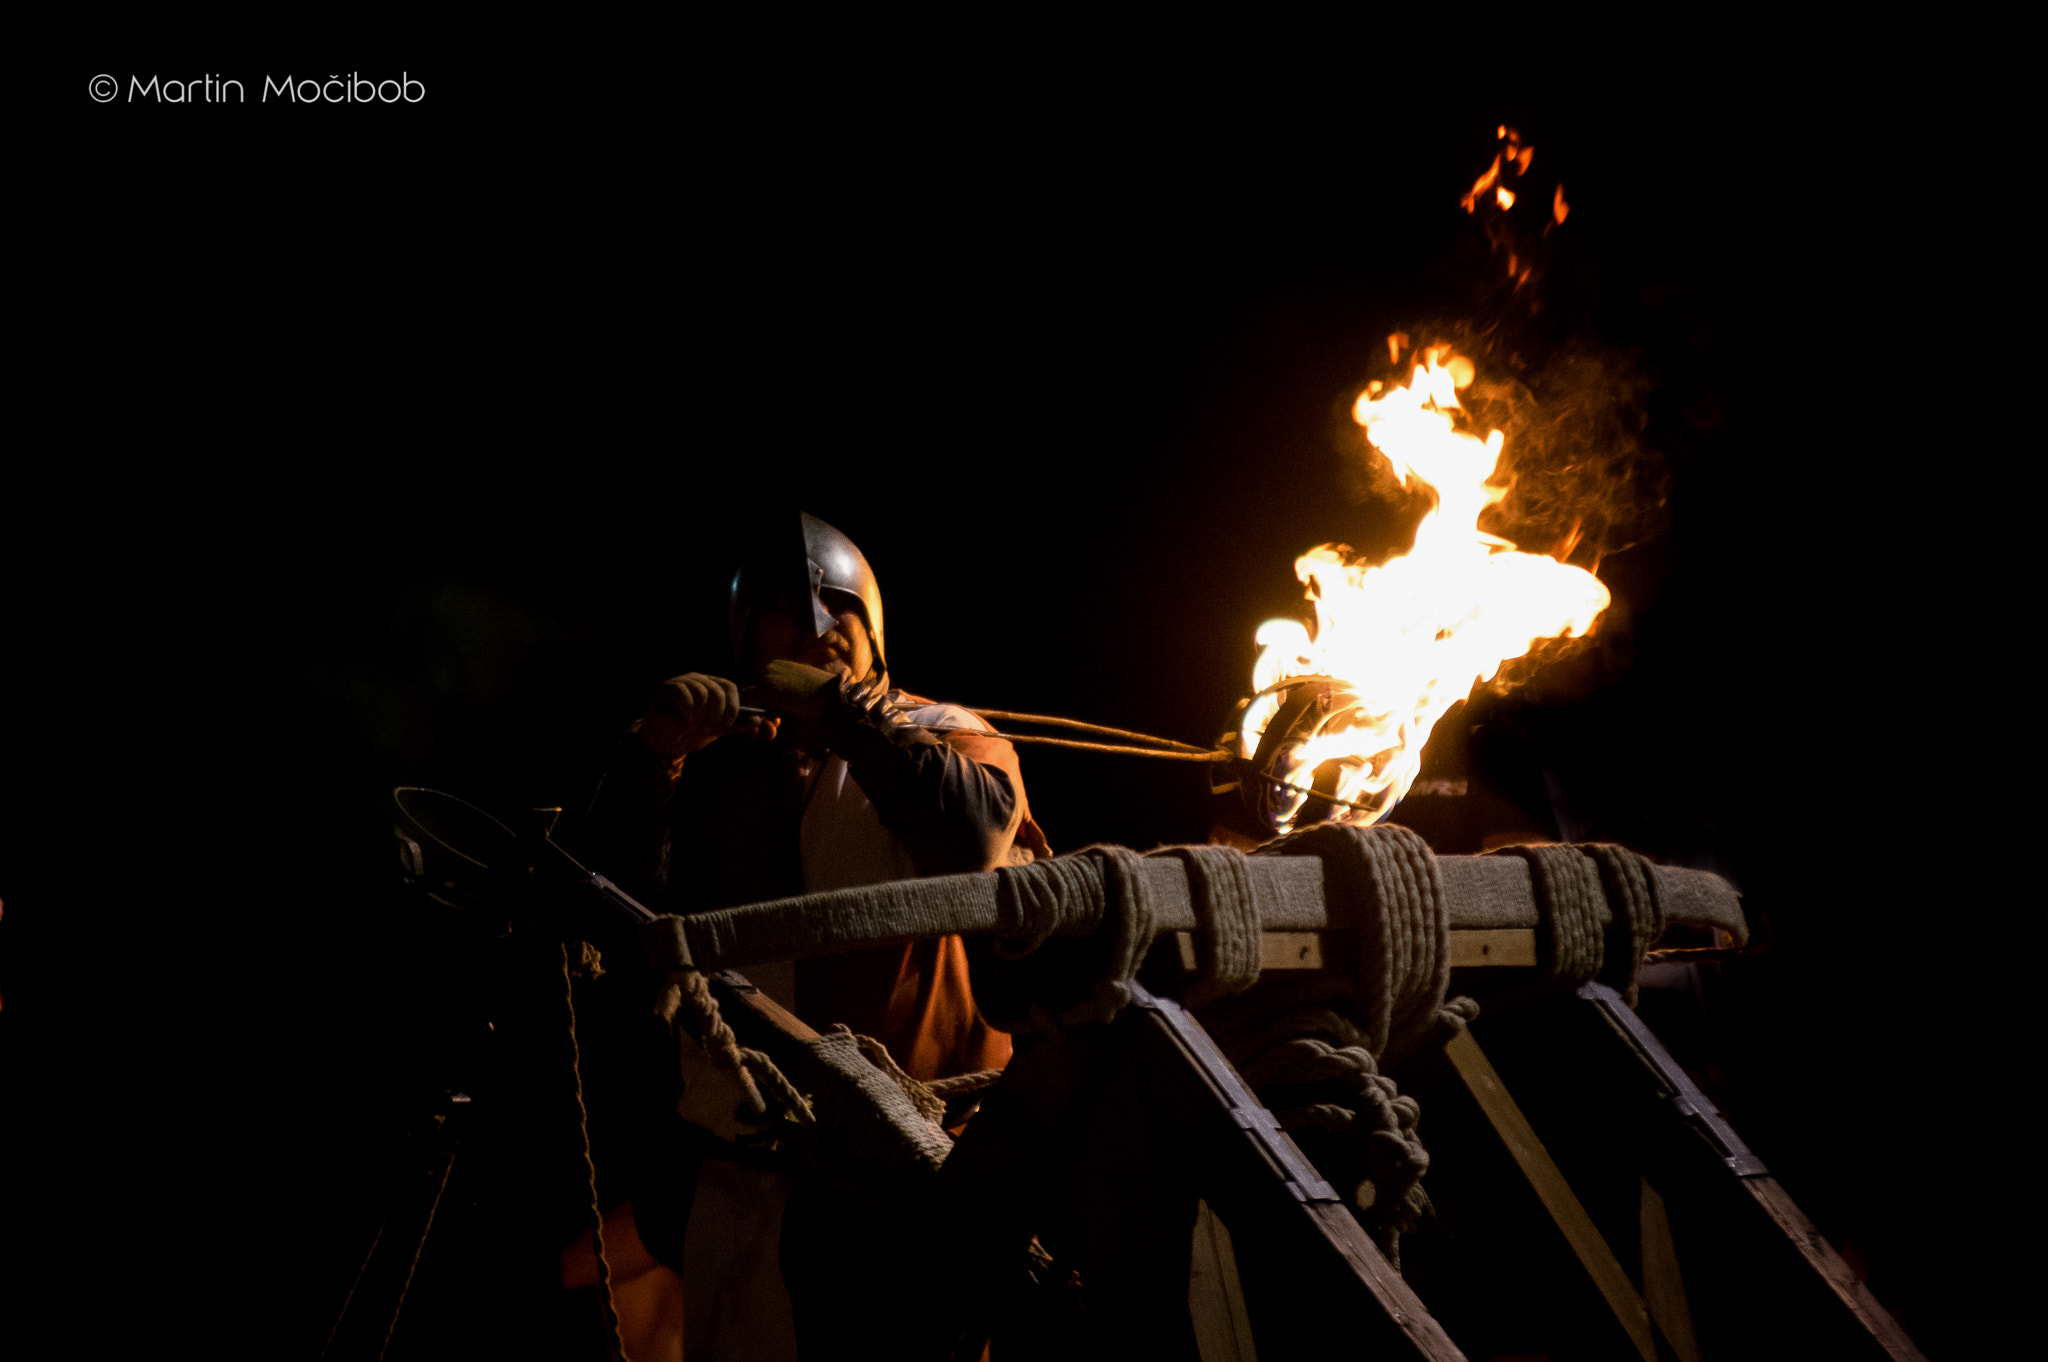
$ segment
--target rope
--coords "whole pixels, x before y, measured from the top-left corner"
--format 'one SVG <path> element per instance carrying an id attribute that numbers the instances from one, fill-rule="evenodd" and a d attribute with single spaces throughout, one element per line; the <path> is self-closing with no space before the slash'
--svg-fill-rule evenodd
<path id="1" fill-rule="evenodd" d="M 1063 856 L 994 871 L 885 882 L 697 913 L 667 930 L 683 932 L 689 954 L 670 953 L 709 971 L 771 960 L 804 959 L 865 946 L 952 934 L 1005 937 L 1004 954 L 1027 954 L 1050 922 L 1082 935 L 1098 924 L 1099 887 L 1089 887 L 1086 869 L 1069 882 L 1050 884 L 1043 877 L 1070 873 L 1064 863 L 1089 858 Z M 1453 925 L 1468 928 L 1535 927 L 1541 922 L 1537 893 L 1525 864 L 1495 856 L 1442 857 L 1438 867 Z M 1267 929 L 1304 930 L 1349 926 L 1341 912 L 1334 922 L 1327 916 L 1322 868 L 1296 857 L 1282 856 L 1249 864 Z M 1715 926 L 1742 941 L 1747 932 L 1738 894 L 1725 881 L 1707 872 L 1652 866 L 1656 898 L 1669 922 Z M 1176 889 L 1166 882 L 1183 876 L 1163 876 L 1162 893 L 1174 895 L 1167 927 L 1186 930 L 1196 925 L 1191 908 L 1180 906 Z M 1040 896 L 1053 900 L 1034 910 L 1029 903 Z M 1059 901 L 1070 894 L 1083 897 L 1072 906 Z"/>
<path id="2" fill-rule="evenodd" d="M 944 1125 L 945 1101 L 936 1096 L 930 1086 L 911 1075 L 895 1062 L 883 1042 L 875 1038 L 855 1033 L 852 1037 L 863 1055 L 897 1084 L 921 1116 L 937 1125 Z"/>
<path id="3" fill-rule="evenodd" d="M 1003 1069 L 990 1069 L 934 1080 L 924 1085 L 944 1102 L 968 1093 L 984 1090 L 995 1085 L 1003 1075 Z"/>
<path id="4" fill-rule="evenodd" d="M 995 951 L 1000 958 L 1016 960 L 1035 954 L 1051 935 L 1091 931 L 1101 924 L 1105 910 L 1105 888 L 1098 865 L 1084 856 L 1044 858 L 1023 865 L 997 867 Z"/>
<path id="5" fill-rule="evenodd" d="M 587 1111 L 580 1072 L 580 1048 L 577 1037 L 571 964 L 567 942 L 561 948 L 562 972 L 574 1098 L 578 1114 L 582 1154 L 592 1226 L 592 1245 L 597 1265 L 602 1309 L 605 1322 L 622 1362 L 628 1362 L 611 1283 L 611 1268 L 604 1248 L 602 1214 L 590 1144 Z"/>
<path id="6" fill-rule="evenodd" d="M 1538 947 L 1539 991 L 1544 994 L 1578 988 L 1601 974 L 1604 959 L 1602 911 L 1608 908 L 1600 867 L 1576 846 L 1568 844 L 1507 846 L 1487 854 L 1518 857 L 1527 863 L 1539 910 Z"/>
<path id="7" fill-rule="evenodd" d="M 1257 1016 L 1257 994 L 1217 1022 L 1238 1032 L 1230 1054 L 1263 1103 L 1273 1109 L 1283 1128 L 1302 1133 L 1313 1161 L 1331 1180 L 1351 1183 L 1361 1221 L 1398 1269 L 1400 1236 L 1412 1230 L 1431 1207 L 1421 1183 L 1430 1159 L 1416 1131 L 1421 1108 L 1381 1071 L 1413 1054 L 1442 1044 L 1478 1014 L 1470 998 L 1447 999 L 1449 911 L 1436 858 L 1420 835 L 1400 826 L 1320 824 L 1274 840 L 1254 854 L 1312 854 L 1323 860 L 1330 921 L 1350 920 L 1358 929 L 1357 983 L 1348 994 L 1274 1015 Z"/>
<path id="8" fill-rule="evenodd" d="M 1449 979 L 1447 908 L 1440 871 L 1426 842 L 1412 830 L 1389 823 L 1367 827 L 1323 823 L 1268 842 L 1256 854 L 1312 854 L 1324 861 L 1327 893 L 1350 905 L 1359 931 L 1357 1004 L 1362 1008 L 1365 1042 L 1376 1056 L 1391 1064 L 1446 1040 L 1476 1015 L 1476 1005 L 1464 999 L 1445 1002 Z"/>
<path id="9" fill-rule="evenodd" d="M 1227 763 L 1238 759 L 1229 750 L 1202 747 L 1132 731 L 1057 717 L 988 709 L 970 709 L 966 712 L 988 720 L 1037 724 L 1123 739 L 1127 742 L 1115 744 L 1011 733 L 994 734 L 990 730 L 955 724 L 923 724 L 914 726 L 933 733 L 965 732 L 981 736 L 997 736 L 1012 743 L 1204 763 Z"/>
<path id="10" fill-rule="evenodd" d="M 1652 944 L 1664 933 L 1664 914 L 1656 892 L 1651 864 L 1637 852 L 1611 844 L 1585 844 L 1580 849 L 1595 862 L 1613 916 L 1605 940 L 1605 961 L 1598 977 L 1617 990 L 1632 1008 L 1640 994 L 1636 979 Z"/>
<path id="11" fill-rule="evenodd" d="M 1683 963 L 1704 963 L 1759 956 L 1769 948 L 1767 943 L 1763 945 L 1753 945 L 1734 947 L 1680 947 L 1646 951 L 1644 958 L 1644 964 Z"/>
<path id="12" fill-rule="evenodd" d="M 1346 1017 L 1328 1007 L 1306 1007 L 1274 1019 L 1266 1029 L 1267 1042 L 1233 1046 L 1232 1057 L 1263 1103 L 1272 1109 L 1284 1130 L 1305 1135 L 1313 1162 L 1328 1178 L 1354 1186 L 1353 1203 L 1384 1254 L 1399 1268 L 1399 1236 L 1412 1230 L 1432 1208 L 1420 1181 L 1429 1169 L 1429 1156 L 1416 1131 L 1421 1111 L 1415 1098 L 1401 1095 L 1393 1079 L 1382 1074 L 1362 1031 Z"/>
<path id="13" fill-rule="evenodd" d="M 1132 731 L 1053 716 L 1046 716 L 991 709 L 970 709 L 976 716 L 992 721 L 1035 724 L 1062 728 L 1156 745 L 1167 749 L 1213 757 L 1213 751 L 1194 745 Z"/>
<path id="14" fill-rule="evenodd" d="M 843 1024 L 835 1024 L 825 1032 L 784 1052 L 792 1072 L 812 1094 L 818 1118 L 812 1125 L 792 1132 L 791 1146 L 851 1198 L 868 1216 L 909 1232 L 929 1194 L 929 1179 L 945 1163 L 954 1143 L 916 1094 L 920 1085 L 897 1078 L 901 1068 L 883 1060 L 887 1050 L 871 1041 L 864 1044 Z"/>
<path id="15" fill-rule="evenodd" d="M 1237 760 L 1234 754 L 1222 749 L 1164 750 L 1124 745 L 1115 745 L 1034 735 L 1006 734 L 1001 737 L 1011 743 L 1041 745 L 1069 749 L 1151 757 L 1159 759 L 1219 764 Z M 935 728 L 930 731 L 980 731 L 957 728 Z"/>
<path id="16" fill-rule="evenodd" d="M 1156 916 L 1142 865 L 1144 857 L 1127 848 L 1098 844 L 1074 854 L 997 869 L 994 959 L 981 970 L 974 985 L 978 1008 L 991 1026 L 1003 1031 L 1035 1030 L 1057 1039 L 1067 1026 L 1110 1020 L 1129 1001 L 1131 983 L 1157 932 Z"/>
<path id="17" fill-rule="evenodd" d="M 391 1213 L 387 1212 L 380 1224 L 369 1249 L 344 1300 L 340 1311 L 330 1329 L 316 1362 L 322 1362 L 351 1306 L 356 1293 L 389 1224 Z M 388 1345 L 389 1332 L 387 1328 L 386 1340 Z"/>
<path id="18" fill-rule="evenodd" d="M 752 1125 L 766 1120 L 769 1108 L 760 1088 L 766 1086 L 780 1108 L 802 1124 L 811 1124 L 816 1116 L 808 1099 L 795 1087 L 765 1052 L 740 1046 L 736 1036 L 724 1019 L 703 972 L 688 969 L 671 971 L 669 984 L 656 1008 L 663 1020 L 674 1023 L 687 1003 L 689 1022 L 682 1029 L 723 1069 L 737 1080 L 745 1096 L 741 1118 Z"/>
<path id="19" fill-rule="evenodd" d="M 1182 997 L 1187 1006 L 1197 1006 L 1220 997 L 1244 992 L 1257 982 L 1261 966 L 1262 927 L 1249 870 L 1243 853 L 1226 846 L 1165 847 L 1152 855 L 1178 859 L 1184 863 L 1197 925 L 1194 940 L 1198 972 Z"/>
<path id="20" fill-rule="evenodd" d="M 1131 1000 L 1131 984 L 1157 932 L 1148 883 L 1142 869 L 1143 856 L 1127 848 L 1103 844 L 1086 850 L 1099 863 L 1114 925 L 1107 970 L 1096 980 L 1087 1000 L 1061 1013 L 1061 1021 L 1069 1025 L 1095 1021 L 1108 1022 Z"/>
<path id="21" fill-rule="evenodd" d="M 441 1175 L 423 1227 L 417 1240 L 389 1322 L 377 1354 L 378 1362 L 384 1357 L 395 1330 L 404 1301 L 409 1291 L 452 1170 L 454 1160 L 450 1156 L 444 1163 Z M 586 1162 L 588 1158 L 586 1133 Z"/>

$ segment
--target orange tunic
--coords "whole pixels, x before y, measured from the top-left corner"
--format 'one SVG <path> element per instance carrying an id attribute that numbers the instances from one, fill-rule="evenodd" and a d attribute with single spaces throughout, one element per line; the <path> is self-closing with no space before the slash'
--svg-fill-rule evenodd
<path id="1" fill-rule="evenodd" d="M 924 1080 L 1004 1066 L 1010 1055 L 1010 1037 L 989 1027 L 974 1006 L 964 941 L 953 936 L 798 962 L 796 1010 L 820 1030 L 838 1021 L 881 1041 L 907 1073 Z M 917 876 L 908 848 L 885 827 L 843 761 L 833 758 L 820 771 L 803 809 L 800 844 L 807 893 Z M 1008 828 L 988 830 L 1003 863 L 1020 863 L 1051 854 L 1040 829 L 1030 815 L 1014 747 L 968 711 L 900 695 L 895 706 L 899 719 L 930 731 L 951 749 L 1005 778 L 1015 799 Z"/>

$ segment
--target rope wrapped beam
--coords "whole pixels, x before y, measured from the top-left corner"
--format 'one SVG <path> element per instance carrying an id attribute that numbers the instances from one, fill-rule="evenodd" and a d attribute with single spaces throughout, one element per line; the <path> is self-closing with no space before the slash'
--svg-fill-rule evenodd
<path id="1" fill-rule="evenodd" d="M 840 953 L 893 942 L 956 934 L 1018 939 L 1090 935 L 1101 926 L 1106 898 L 1101 859 L 1084 852 L 1007 870 L 900 881 L 746 905 L 682 918 L 682 929 L 694 967 L 707 971 Z M 1594 858 L 1594 848 L 1585 849 L 1590 876 L 1560 874 L 1560 860 L 1536 855 L 1436 856 L 1450 930 L 1566 929 L 1566 953 L 1586 953 L 1579 936 L 1589 929 L 1606 936 L 1617 929 L 1617 895 L 1637 961 L 1666 924 L 1718 928 L 1744 943 L 1748 933 L 1737 892 L 1724 880 L 1708 872 L 1655 865 L 1635 855 L 1620 870 Z M 1265 932 L 1350 931 L 1368 927 L 1369 908 L 1340 888 L 1327 892 L 1325 861 L 1313 855 L 1255 854 L 1243 859 L 1244 879 Z M 1190 893 L 1188 859 L 1153 853 L 1123 871 L 1142 875 L 1155 932 L 1198 931 L 1197 896 Z M 1578 847 L 1528 849 L 1580 857 Z"/>

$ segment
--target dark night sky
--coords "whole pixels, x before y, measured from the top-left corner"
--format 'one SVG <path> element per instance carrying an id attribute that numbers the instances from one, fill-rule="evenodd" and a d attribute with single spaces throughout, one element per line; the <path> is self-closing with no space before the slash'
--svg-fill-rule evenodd
<path id="1" fill-rule="evenodd" d="M 1936 870 L 1891 833 L 1912 787 L 1875 723 L 1941 666 L 1898 635 L 1922 602 L 1847 546 L 1860 534 L 1902 549 L 1879 488 L 1842 486 L 1843 390 L 1880 382 L 1915 356 L 1892 312 L 1943 286 L 1938 265 L 1874 276 L 1912 227 L 1852 228 L 1815 173 L 1845 155 L 1884 89 L 1784 79 L 1789 56 L 1564 79 L 1554 69 L 1398 91 L 1333 59 L 1331 34 L 1231 54 L 960 48 L 944 75 L 919 63 L 786 62 L 705 38 L 683 61 L 507 94 L 503 63 L 424 56 L 435 102 L 418 110 L 61 108 L 80 156 L 59 169 L 44 268 L 76 296 L 44 358 L 70 434 L 16 454 L 47 465 L 49 517 L 15 504 L 16 658 L 44 660 L 65 707 L 11 740 L 26 754 L 64 733 L 50 783 L 13 780 L 5 1013 L 114 1205 L 176 1203 L 147 1241 L 240 1244 L 240 1231 L 191 1230 L 212 1194 L 279 1216 L 302 1195 L 303 1160 L 376 1143 L 409 1004 L 377 967 L 402 946 L 357 907 L 383 870 L 383 790 L 417 780 L 503 807 L 574 801 L 653 679 L 722 663 L 722 578 L 760 513 L 798 503 L 852 533 L 882 577 L 897 678 L 926 694 L 1210 740 L 1248 681 L 1252 628 L 1298 601 L 1291 559 L 1310 544 L 1388 534 L 1388 514 L 1349 495 L 1330 430 L 1390 330 L 1468 315 L 1487 253 L 1456 199 L 1490 155 L 1496 122 L 1518 123 L 1574 205 L 1549 276 L 1551 330 L 1633 349 L 1657 382 L 1649 432 L 1674 474 L 1669 531 L 1605 567 L 1634 625 L 1627 663 L 1499 709 L 1521 760 L 1560 777 L 1592 832 L 1730 873 L 1780 934 L 1761 1005 L 1780 1038 L 1754 1068 L 1755 1139 L 1817 1216 L 1878 1246 L 1905 1308 L 1958 1288 L 1948 1221 L 1871 1134 L 1901 1088 L 1925 1103 L 1964 1053 L 1959 984 L 1904 1005 L 1939 942 L 1899 952 Z M 1201 837 L 1208 811 L 1177 769 L 1025 759 L 1054 846 Z M 89 918 L 148 945 L 88 971 L 130 1003 L 82 987 L 72 927 Z M 1907 432 L 1858 425 L 1853 465 L 1880 470 L 1913 452 Z M 1890 165 L 1938 166 L 1937 132 L 1892 119 Z M 2002 1120 L 1966 1065 L 1952 1098 L 1964 1124 Z M 166 69 L 165 56 L 81 56 L 79 72 Z M 294 69 L 276 52 L 188 65 L 231 73 Z M 1795 394 L 1786 364 L 1812 372 L 1834 403 Z M 344 70 L 390 63 L 372 44 Z"/>

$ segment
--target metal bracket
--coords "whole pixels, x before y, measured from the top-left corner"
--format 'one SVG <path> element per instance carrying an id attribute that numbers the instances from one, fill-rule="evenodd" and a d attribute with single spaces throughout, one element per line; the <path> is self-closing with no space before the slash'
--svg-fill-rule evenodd
<path id="1" fill-rule="evenodd" d="M 1591 981 L 1579 989 L 1577 995 L 1593 1004 L 1667 1089 L 1666 1098 L 1675 1114 L 1701 1134 L 1728 1168 L 1739 1178 L 1767 1176 L 1769 1170 L 1732 1129 L 1710 1099 L 1705 1096 L 1636 1014 L 1610 986 Z"/>
<path id="2" fill-rule="evenodd" d="M 1159 1017 L 1225 1103 L 1231 1121 L 1247 1134 L 1267 1160 L 1281 1172 L 1293 1197 L 1300 1202 L 1341 1202 L 1333 1186 L 1322 1179 L 1272 1113 L 1257 1100 L 1209 1035 L 1177 1002 L 1155 996 L 1134 982 L 1130 983 L 1131 1003 Z"/>

